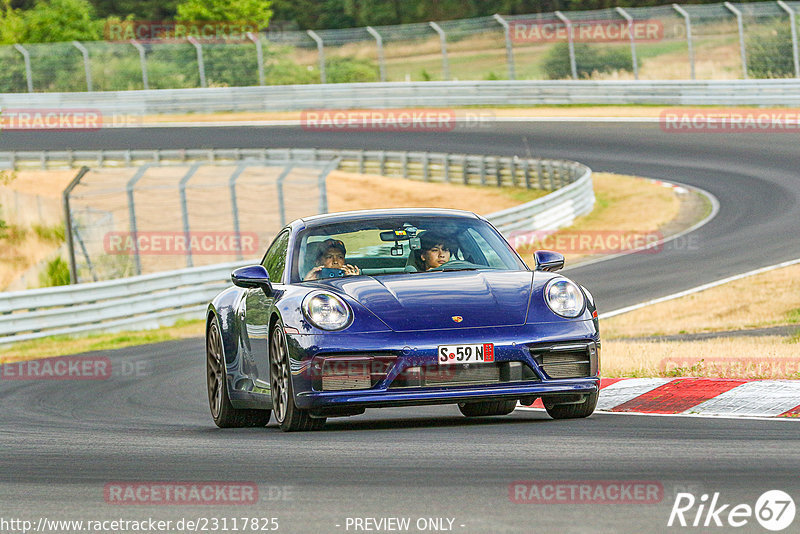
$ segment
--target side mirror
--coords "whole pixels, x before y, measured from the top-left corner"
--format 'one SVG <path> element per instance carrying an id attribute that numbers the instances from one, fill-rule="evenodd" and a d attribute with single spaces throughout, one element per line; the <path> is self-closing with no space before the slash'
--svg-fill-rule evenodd
<path id="1" fill-rule="evenodd" d="M 272 294 L 272 286 L 266 269 L 261 265 L 253 265 L 237 268 L 231 274 L 231 279 L 234 285 L 244 288 L 262 288 L 267 295 Z"/>
<path id="2" fill-rule="evenodd" d="M 534 252 L 534 258 L 536 263 L 535 270 L 549 272 L 556 271 L 563 268 L 565 263 L 564 255 L 553 251 L 543 250 L 538 250 Z"/>

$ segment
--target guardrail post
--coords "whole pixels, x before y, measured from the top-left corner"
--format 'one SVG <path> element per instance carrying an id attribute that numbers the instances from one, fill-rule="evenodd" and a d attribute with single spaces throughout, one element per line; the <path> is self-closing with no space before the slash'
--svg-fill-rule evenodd
<path id="1" fill-rule="evenodd" d="M 295 165 L 294 163 L 288 163 L 279 176 L 276 182 L 279 210 L 279 219 L 281 228 L 286 225 L 286 220 L 285 205 L 283 191 L 283 182 L 293 169 Z"/>
<path id="2" fill-rule="evenodd" d="M 186 244 L 186 249 L 187 267 L 193 267 L 190 228 L 189 221 L 188 206 L 186 196 L 186 185 L 190 178 L 194 175 L 201 164 L 201 162 L 195 162 L 188 171 L 180 180 L 179 187 L 182 215 L 183 227 Z"/>
<path id="3" fill-rule="evenodd" d="M 511 180 L 512 186 L 516 188 L 518 184 L 517 181 L 516 172 L 515 157 L 508 157 L 509 165 L 509 169 Z"/>
<path id="4" fill-rule="evenodd" d="M 369 34 L 376 40 L 377 52 L 379 65 L 380 81 L 385 83 L 386 79 L 386 69 L 385 60 L 382 37 L 373 27 L 367 25 L 366 29 Z"/>
<path id="5" fill-rule="evenodd" d="M 88 92 L 93 92 L 92 81 L 90 64 L 88 50 L 78 41 L 72 41 L 72 45 L 78 49 L 82 55 L 84 64 L 85 76 L 87 87 Z"/>
<path id="6" fill-rule="evenodd" d="M 738 28 L 740 45 L 740 51 L 743 76 L 744 80 L 749 78 L 748 74 L 744 33 L 742 12 L 730 3 L 729 1 L 724 2 L 724 6 L 736 16 Z"/>
<path id="7" fill-rule="evenodd" d="M 450 183 L 450 154 L 443 154 L 443 166 L 444 178 L 446 183 Z"/>
<path id="8" fill-rule="evenodd" d="M 635 79 L 638 80 L 638 65 L 634 34 L 634 19 L 630 14 L 621 7 L 616 7 L 615 10 L 627 21 L 629 32 L 631 53 L 634 75 Z"/>
<path id="9" fill-rule="evenodd" d="M 443 73 L 443 79 L 448 82 L 450 78 L 449 66 L 447 52 L 447 48 L 446 35 L 443 29 L 436 23 L 431 21 L 429 23 L 430 27 L 436 31 L 439 36 L 440 40 L 442 57 Z"/>
<path id="10" fill-rule="evenodd" d="M 322 38 L 318 34 L 312 30 L 307 30 L 307 34 L 316 42 L 318 50 L 318 55 L 320 74 L 320 79 L 322 84 L 327 84 L 326 75 L 325 61 L 324 50 L 324 46 Z"/>
<path id="11" fill-rule="evenodd" d="M 557 10 L 553 13 L 564 23 L 567 28 L 568 40 L 568 46 L 570 65 L 573 80 L 574 79 L 578 80 L 574 46 L 574 35 L 573 26 L 570 20 L 560 11 Z"/>
<path id="12" fill-rule="evenodd" d="M 484 155 L 480 156 L 480 181 L 481 185 L 486 185 L 486 157 L 487 156 Z"/>
<path id="13" fill-rule="evenodd" d="M 70 277 L 70 284 L 76 284 L 78 281 L 73 236 L 71 212 L 69 201 L 70 192 L 78 185 L 85 174 L 90 170 L 88 166 L 83 166 L 67 187 L 62 194 L 62 202 L 65 220 L 65 235 L 67 243 L 69 259 Z"/>
<path id="14" fill-rule="evenodd" d="M 468 185 L 469 183 L 468 164 L 468 156 L 463 154 L 461 158 L 462 166 L 462 180 L 463 184 Z"/>
<path id="15" fill-rule="evenodd" d="M 529 160 L 527 159 L 523 159 L 523 170 L 526 188 L 529 189 L 531 188 L 530 177 L 530 171 Z"/>
<path id="16" fill-rule="evenodd" d="M 790 18 L 793 53 L 793 59 L 796 78 L 800 78 L 800 60 L 798 54 L 798 42 L 795 11 L 782 0 L 778 0 L 777 3 L 783 10 L 787 12 Z"/>
<path id="17" fill-rule="evenodd" d="M 28 92 L 33 92 L 32 72 L 30 58 L 28 51 L 20 44 L 14 44 L 14 48 L 20 52 L 23 57 L 26 74 Z"/>
<path id="18" fill-rule="evenodd" d="M 510 34 L 510 27 L 507 21 L 499 14 L 494 14 L 493 17 L 503 28 L 505 40 L 506 48 L 508 71 L 509 80 L 515 80 L 515 67 L 512 42 Z"/>
<path id="19" fill-rule="evenodd" d="M 500 157 L 495 157 L 495 173 L 496 183 L 497 187 L 502 187 L 502 176 L 501 171 L 502 161 Z"/>
<path id="20" fill-rule="evenodd" d="M 261 86 L 265 85 L 264 66 L 263 50 L 261 42 L 259 36 L 251 32 L 247 32 L 247 37 L 254 43 L 256 47 L 257 59 L 257 65 L 259 84 Z"/>
<path id="21" fill-rule="evenodd" d="M 430 180 L 429 171 L 429 155 L 427 152 L 423 152 L 421 160 L 422 172 L 423 181 L 427 182 Z"/>
<path id="22" fill-rule="evenodd" d="M 138 245 L 138 233 L 136 221 L 134 194 L 134 189 L 136 184 L 144 175 L 151 165 L 146 164 L 139 168 L 132 178 L 126 183 L 126 189 L 128 201 L 130 230 L 131 230 L 136 270 L 137 275 L 141 274 L 141 263 Z"/>
<path id="23" fill-rule="evenodd" d="M 239 224 L 238 208 L 236 190 L 236 182 L 241 174 L 246 169 L 247 165 L 246 163 L 240 163 L 231 175 L 229 179 L 229 188 L 230 192 L 232 213 L 235 233 L 238 245 L 237 254 L 237 260 L 242 260 L 240 222 Z"/>
<path id="24" fill-rule="evenodd" d="M 203 56 L 202 47 L 200 43 L 193 36 L 189 36 L 187 39 L 189 43 L 190 43 L 194 46 L 196 50 L 198 66 L 198 70 L 200 78 L 201 87 L 207 87 L 204 60 Z"/>
<path id="25" fill-rule="evenodd" d="M 143 87 L 145 90 L 149 90 L 149 85 L 147 65 L 146 58 L 146 52 L 143 46 L 139 42 L 134 39 L 130 39 L 130 44 L 136 48 L 139 54 L 140 59 L 140 63 L 142 75 Z"/>
<path id="26" fill-rule="evenodd" d="M 692 81 L 696 78 L 695 69 L 695 59 L 693 45 L 691 21 L 689 13 L 678 4 L 672 4 L 672 7 L 684 18 L 687 37 L 688 50 L 690 65 L 690 73 Z"/>
<path id="27" fill-rule="evenodd" d="M 403 151 L 401 156 L 402 174 L 403 178 L 408 178 L 409 176 L 408 156 L 408 152 L 407 151 Z"/>
<path id="28" fill-rule="evenodd" d="M 385 151 L 380 151 L 379 156 L 379 174 L 383 176 L 386 174 L 385 169 L 386 159 L 386 155 Z"/>

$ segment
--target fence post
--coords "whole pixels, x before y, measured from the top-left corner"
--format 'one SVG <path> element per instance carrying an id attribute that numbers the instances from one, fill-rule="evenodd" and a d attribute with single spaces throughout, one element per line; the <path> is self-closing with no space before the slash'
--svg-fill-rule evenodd
<path id="1" fill-rule="evenodd" d="M 139 54 L 140 58 L 140 63 L 141 67 L 142 75 L 143 86 L 145 90 L 149 90 L 149 85 L 147 65 L 146 60 L 146 53 L 144 47 L 134 39 L 131 39 L 130 42 L 137 50 Z"/>
<path id="2" fill-rule="evenodd" d="M 319 209 L 319 213 L 323 214 L 328 212 L 326 181 L 327 177 L 331 171 L 338 168 L 341 161 L 341 157 L 337 157 L 329 162 L 321 172 L 318 179 L 318 185 L 320 192 Z"/>
<path id="3" fill-rule="evenodd" d="M 743 77 L 745 80 L 749 78 L 748 74 L 745 45 L 743 23 L 742 12 L 730 3 L 729 1 L 724 2 L 724 6 L 736 16 L 738 28 L 740 45 L 740 50 L 742 67 Z"/>
<path id="4" fill-rule="evenodd" d="M 263 51 L 262 44 L 258 35 L 257 35 L 252 32 L 247 32 L 247 37 L 254 43 L 256 47 L 258 67 L 258 73 L 259 85 L 261 86 L 265 85 L 264 69 L 263 64 Z"/>
<path id="5" fill-rule="evenodd" d="M 635 79 L 638 80 L 638 65 L 634 34 L 634 18 L 626 11 L 620 7 L 615 7 L 616 11 L 627 21 L 629 31 L 631 52 L 634 75 Z"/>
<path id="6" fill-rule="evenodd" d="M 562 12 L 557 10 L 553 13 L 566 25 L 568 34 L 568 46 L 569 56 L 572 78 L 578 80 L 574 46 L 574 33 L 572 23 Z"/>
<path id="7" fill-rule="evenodd" d="M 82 55 L 84 64 L 85 76 L 87 87 L 88 92 L 93 92 L 92 81 L 90 64 L 88 50 L 78 41 L 72 41 L 72 45 L 78 49 Z"/>
<path id="8" fill-rule="evenodd" d="M 367 32 L 375 38 L 376 42 L 379 66 L 380 78 L 381 83 L 386 81 L 386 69 L 384 52 L 383 47 L 383 43 L 381 35 L 371 26 L 366 26 Z"/>
<path id="9" fill-rule="evenodd" d="M 179 182 L 179 187 L 184 235 L 186 240 L 186 247 L 187 267 L 193 267 L 190 228 L 189 223 L 188 206 L 186 196 L 186 185 L 189 180 L 195 173 L 202 163 L 200 162 L 195 162 Z"/>
<path id="10" fill-rule="evenodd" d="M 238 208 L 236 190 L 236 182 L 241 174 L 246 169 L 247 165 L 246 163 L 240 163 L 231 175 L 229 179 L 229 186 L 235 235 L 239 246 L 237 252 L 237 260 L 242 260 L 243 258 L 241 249 L 240 228 L 238 212 Z"/>
<path id="11" fill-rule="evenodd" d="M 285 205 L 283 191 L 283 183 L 286 178 L 293 169 L 295 165 L 294 163 L 288 163 L 279 176 L 276 183 L 279 208 L 279 216 L 281 228 L 286 225 L 286 218 Z"/>
<path id="12" fill-rule="evenodd" d="M 320 73 L 320 79 L 322 84 L 327 84 L 326 75 L 324 49 L 323 41 L 317 33 L 312 30 L 307 30 L 307 34 L 316 42 L 318 50 L 319 65 Z"/>
<path id="13" fill-rule="evenodd" d="M 24 61 L 26 76 L 28 92 L 33 92 L 32 72 L 30 58 L 28 51 L 20 44 L 15 44 L 14 47 L 16 49 L 22 54 Z"/>
<path id="14" fill-rule="evenodd" d="M 795 13 L 794 10 L 782 0 L 778 0 L 777 3 L 783 10 L 787 12 L 790 18 L 793 53 L 793 59 L 796 78 L 800 78 L 800 62 L 798 54 L 798 42 Z"/>
<path id="15" fill-rule="evenodd" d="M 136 220 L 134 196 L 134 189 L 136 184 L 143 176 L 152 164 L 146 164 L 139 168 L 132 178 L 126 183 L 126 189 L 128 201 L 130 230 L 132 235 L 133 249 L 137 275 L 141 275 L 141 263 L 138 245 L 138 234 Z"/>
<path id="16" fill-rule="evenodd" d="M 443 79 L 448 82 L 450 78 L 449 66 L 447 54 L 447 48 L 446 35 L 443 29 L 436 23 L 431 21 L 429 23 L 430 27 L 436 31 L 440 38 L 442 56 L 443 74 Z"/>
<path id="17" fill-rule="evenodd" d="M 62 202 L 64 211 L 65 223 L 65 235 L 68 248 L 70 275 L 70 284 L 76 284 L 78 281 L 73 237 L 71 213 L 69 201 L 69 196 L 73 189 L 78 185 L 85 174 L 90 170 L 87 166 L 83 166 L 67 187 L 62 194 Z"/>
<path id="18" fill-rule="evenodd" d="M 672 4 L 672 7 L 684 18 L 686 30 L 690 67 L 691 79 L 694 80 L 696 76 L 695 71 L 695 59 L 694 55 L 692 33 L 690 14 L 678 4 Z"/>
<path id="19" fill-rule="evenodd" d="M 510 34 L 510 27 L 507 21 L 499 14 L 494 14 L 493 16 L 496 21 L 503 27 L 506 47 L 508 70 L 509 80 L 515 80 L 515 66 L 513 52 L 512 42 Z"/>
<path id="20" fill-rule="evenodd" d="M 192 36 L 190 36 L 186 39 L 195 47 L 197 56 L 198 66 L 198 70 L 200 78 L 201 87 L 207 87 L 204 60 L 203 56 L 202 47 L 200 43 Z"/>

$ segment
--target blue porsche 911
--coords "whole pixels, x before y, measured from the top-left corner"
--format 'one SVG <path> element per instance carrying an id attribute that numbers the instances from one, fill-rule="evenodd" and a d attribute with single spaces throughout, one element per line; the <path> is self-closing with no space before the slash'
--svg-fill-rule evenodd
<path id="1" fill-rule="evenodd" d="M 549 415 L 556 419 L 586 417 L 593 413 L 598 397 L 600 344 L 596 309 L 591 294 L 583 287 L 554 272 L 564 266 L 564 256 L 550 251 L 536 251 L 533 272 L 489 221 L 469 211 L 423 209 L 395 209 L 326 214 L 296 220 L 282 229 L 267 250 L 260 264 L 238 268 L 231 274 L 234 286 L 218 294 L 208 306 L 206 334 L 207 389 L 212 418 L 219 427 L 265 426 L 273 415 L 283 431 L 322 429 L 326 418 L 361 414 L 368 408 L 455 403 L 467 417 L 511 414 L 518 401 L 528 405 L 540 397 Z"/>

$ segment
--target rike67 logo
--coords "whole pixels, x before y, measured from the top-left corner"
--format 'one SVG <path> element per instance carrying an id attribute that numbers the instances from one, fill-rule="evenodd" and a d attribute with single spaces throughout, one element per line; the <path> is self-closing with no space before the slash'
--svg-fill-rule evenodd
<path id="1" fill-rule="evenodd" d="M 765 529 L 776 532 L 784 530 L 793 523 L 796 511 L 794 502 L 791 496 L 780 490 L 771 490 L 762 494 L 756 501 L 754 506 L 744 503 L 734 505 L 723 502 L 720 498 L 720 493 L 716 492 L 711 496 L 704 494 L 698 499 L 691 493 L 678 493 L 667 523 L 668 527 L 676 526 L 685 527 L 729 527 L 738 528 L 749 524 L 753 518 Z"/>

